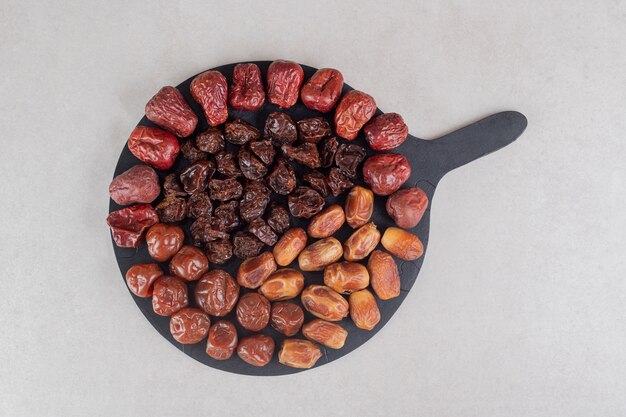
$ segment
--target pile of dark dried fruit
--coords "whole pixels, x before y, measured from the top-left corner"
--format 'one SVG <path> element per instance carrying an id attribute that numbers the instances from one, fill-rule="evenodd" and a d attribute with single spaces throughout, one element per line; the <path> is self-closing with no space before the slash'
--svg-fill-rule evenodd
<path id="1" fill-rule="evenodd" d="M 274 341 L 269 335 L 257 333 L 239 339 L 236 325 L 224 318 L 211 325 L 211 316 L 221 318 L 235 310 L 237 323 L 246 331 L 258 332 L 269 325 L 286 337 L 277 356 L 281 364 L 301 368 L 312 367 L 322 354 L 315 342 L 336 350 L 342 348 L 348 333 L 338 322 L 349 315 L 359 329 L 371 330 L 381 320 L 376 298 L 382 301 L 400 295 L 400 277 L 393 255 L 404 260 L 417 260 L 423 253 L 422 243 L 417 236 L 400 228 L 416 227 L 429 203 L 425 193 L 417 188 L 400 189 L 412 172 L 404 155 L 383 152 L 367 158 L 365 148 L 339 139 L 354 140 L 362 128 L 367 142 L 374 151 L 388 151 L 405 142 L 409 131 L 401 116 L 392 112 L 373 118 L 377 107 L 372 97 L 355 89 L 341 96 L 343 76 L 335 69 L 319 69 L 303 86 L 304 72 L 297 63 L 277 60 L 269 66 L 264 87 L 260 69 L 254 64 L 237 64 L 230 89 L 223 74 L 210 70 L 195 77 L 189 89 L 193 98 L 201 107 L 210 129 L 195 134 L 199 118 L 176 87 L 163 87 L 146 105 L 146 117 L 161 128 L 138 126 L 127 141 L 130 152 L 146 165 L 140 163 L 114 178 L 109 188 L 110 196 L 117 204 L 130 206 L 110 213 L 107 219 L 116 246 L 137 248 L 145 239 L 150 256 L 157 262 L 168 262 L 169 275 L 156 263 L 133 265 L 125 275 L 129 288 L 137 297 L 152 297 L 154 312 L 169 317 L 172 336 L 181 344 L 198 343 L 207 338 L 206 354 L 217 360 L 228 360 L 236 349 L 240 358 L 256 367 L 266 365 L 274 354 Z M 289 115 L 278 110 L 267 115 L 262 131 L 238 118 L 228 121 L 228 108 L 255 112 L 264 106 L 266 100 L 283 108 L 292 107 L 299 99 L 310 109 L 325 113 L 335 109 L 333 127 L 322 116 L 293 121 Z M 386 210 L 399 227 L 388 227 L 382 236 L 370 219 L 374 208 L 374 195 L 387 196 Z M 212 265 L 223 265 L 234 255 L 242 260 L 236 278 Z M 324 285 L 308 284 L 301 271 L 324 271 Z M 346 223 L 356 231 L 342 244 L 333 235 Z M 179 153 L 190 163 L 180 172 L 170 172 Z M 290 216 L 309 219 L 307 230 L 290 226 Z M 342 205 L 325 206 L 327 196 L 338 197 L 350 190 Z M 193 245 L 185 245 L 185 232 L 178 223 L 192 219 L 189 231 Z M 372 190 L 354 184 L 363 161 L 363 180 Z M 192 303 L 197 307 L 190 307 L 187 282 L 196 281 Z M 303 308 L 317 318 L 305 324 Z M 166 172 L 162 182 L 153 168 Z M 305 339 L 290 338 L 301 331 Z M 164 196 L 154 209 L 150 203 Z M 300 296 L 300 304 L 287 300 Z M 190 138 L 180 146 L 178 138 Z M 388 251 L 376 250 L 379 243 Z M 262 252 L 267 245 L 274 250 Z M 317 239 L 307 246 L 308 238 Z"/>

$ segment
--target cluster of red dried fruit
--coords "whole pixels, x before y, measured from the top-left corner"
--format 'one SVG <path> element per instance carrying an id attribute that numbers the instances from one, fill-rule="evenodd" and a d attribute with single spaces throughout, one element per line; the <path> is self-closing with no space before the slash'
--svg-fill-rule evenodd
<path id="1" fill-rule="evenodd" d="M 131 205 L 111 213 L 107 219 L 117 246 L 138 247 L 145 238 L 150 256 L 157 262 L 168 262 L 169 274 L 157 263 L 136 264 L 125 273 L 128 286 L 137 297 L 152 297 L 153 310 L 159 315 L 170 316 L 170 331 L 177 342 L 188 345 L 206 340 L 206 354 L 217 360 L 228 360 L 236 350 L 239 357 L 254 366 L 265 366 L 274 355 L 274 339 L 259 332 L 269 326 L 286 336 L 278 353 L 279 362 L 288 366 L 309 369 L 321 356 L 321 350 L 313 341 L 333 350 L 342 348 L 349 333 L 338 322 L 349 315 L 357 327 L 371 331 L 381 319 L 376 299 L 385 300 L 400 296 L 401 281 L 394 256 L 411 262 L 423 254 L 423 246 L 418 236 L 402 229 L 416 226 L 429 203 L 426 194 L 418 188 L 399 189 L 410 177 L 411 167 L 403 155 L 391 153 L 376 154 L 364 161 L 362 178 L 371 189 L 353 185 L 367 152 L 361 145 L 340 143 L 324 116 L 294 121 L 281 110 L 269 114 L 262 131 L 240 119 L 228 120 L 228 109 L 258 111 L 268 102 L 285 109 L 295 105 L 299 98 L 306 107 L 324 114 L 334 109 L 334 132 L 340 138 L 353 141 L 362 129 L 369 147 L 378 152 L 394 149 L 405 141 L 409 130 L 399 114 L 389 113 L 373 118 L 377 108 L 373 97 L 353 89 L 342 96 L 343 75 L 335 69 L 320 69 L 304 84 L 304 70 L 293 61 L 274 61 L 267 70 L 265 87 L 260 69 L 254 64 L 235 65 L 230 89 L 225 76 L 217 71 L 207 71 L 192 79 L 190 94 L 201 107 L 210 129 L 195 134 L 199 118 L 177 88 L 164 86 L 146 105 L 146 117 L 161 128 L 138 126 L 127 141 L 130 152 L 147 165 L 136 165 L 112 180 L 109 196 L 119 205 Z M 374 209 L 374 194 L 387 197 L 386 210 L 400 228 L 389 227 L 382 236 L 370 219 Z M 180 152 L 192 164 L 181 172 L 166 174 L 161 185 L 155 169 L 169 171 Z M 210 266 L 225 264 L 233 254 L 242 259 L 236 277 Z M 308 284 L 302 271 L 324 271 L 324 285 Z M 343 244 L 332 236 L 346 223 L 355 230 Z M 343 207 L 336 204 L 324 208 L 327 195 L 338 196 L 350 189 Z M 289 215 L 310 220 L 307 230 L 290 227 Z M 177 223 L 191 217 L 190 237 L 194 245 L 185 245 L 185 231 Z M 223 317 L 231 315 L 244 330 L 255 333 L 239 339 L 236 325 Z M 287 196 L 287 207 L 275 203 L 272 194 Z M 308 168 L 302 175 L 296 175 L 292 162 Z M 305 325 L 305 310 L 316 318 Z M 154 209 L 150 204 L 162 194 L 163 198 Z M 299 331 L 306 339 L 292 339 Z M 319 239 L 307 246 L 308 237 Z M 180 146 L 178 138 L 190 138 Z M 274 250 L 261 252 L 266 244 Z M 379 243 L 388 251 L 376 250 Z M 237 145 L 238 152 L 226 150 Z M 297 260 L 297 267 L 287 268 Z M 297 186 L 303 180 L 308 186 Z"/>

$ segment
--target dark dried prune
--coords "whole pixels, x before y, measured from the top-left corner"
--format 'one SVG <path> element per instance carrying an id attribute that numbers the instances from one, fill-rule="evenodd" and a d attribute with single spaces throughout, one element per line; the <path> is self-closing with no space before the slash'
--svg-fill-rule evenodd
<path id="1" fill-rule="evenodd" d="M 304 143 L 298 146 L 283 145 L 281 149 L 284 155 L 291 160 L 311 168 L 318 168 L 321 164 L 320 157 L 316 145 L 312 143 Z"/>
<path id="2" fill-rule="evenodd" d="M 340 169 L 336 168 L 331 168 L 328 175 L 327 182 L 332 194 L 336 197 L 354 186 L 354 184 Z"/>
<path id="3" fill-rule="evenodd" d="M 197 148 L 194 144 L 192 140 L 187 140 L 180 148 L 181 152 L 186 159 L 193 163 L 197 161 L 204 160 L 208 158 L 208 153 L 202 151 Z"/>
<path id="4" fill-rule="evenodd" d="M 188 200 L 187 205 L 187 215 L 192 218 L 198 218 L 204 216 L 210 216 L 212 213 L 213 207 L 208 193 L 205 192 L 193 193 Z"/>
<path id="5" fill-rule="evenodd" d="M 296 188 L 296 176 L 292 167 L 282 158 L 280 158 L 277 163 L 272 173 L 267 177 L 268 183 L 274 192 L 281 195 L 288 195 Z"/>
<path id="6" fill-rule="evenodd" d="M 154 209 L 148 204 L 139 204 L 109 213 L 106 219 L 111 231 L 115 244 L 119 247 L 134 248 L 139 246 L 143 239 L 145 231 L 151 226 L 157 223 L 159 219 Z"/>
<path id="7" fill-rule="evenodd" d="M 172 173 L 173 174 L 168 174 L 165 178 L 163 182 L 163 192 L 166 197 L 183 197 L 188 194 L 184 191 L 176 174 Z"/>
<path id="8" fill-rule="evenodd" d="M 238 158 L 239 166 L 243 174 L 247 179 L 254 180 L 262 178 L 266 175 L 268 170 L 266 166 L 253 154 L 249 148 L 245 147 L 241 147 L 239 151 Z"/>
<path id="9" fill-rule="evenodd" d="M 206 255 L 209 261 L 210 262 L 215 264 L 222 265 L 228 261 L 232 257 L 233 253 L 233 246 L 228 239 L 219 239 L 213 242 L 209 242 L 206 246 Z"/>
<path id="10" fill-rule="evenodd" d="M 329 68 L 324 68 L 316 71 L 310 79 L 306 82 L 301 91 L 301 99 L 305 106 L 311 109 L 324 113 L 329 112 L 335 105 L 340 97 L 343 84 L 343 76 L 338 70 Z"/>
<path id="11" fill-rule="evenodd" d="M 322 210 L 325 202 L 323 197 L 317 192 L 311 188 L 307 187 L 298 187 L 293 193 L 289 195 L 288 200 L 289 209 L 292 215 L 295 217 L 309 218 L 316 214 Z"/>
<path id="12" fill-rule="evenodd" d="M 225 124 L 224 133 L 225 131 L 225 139 L 229 142 L 236 145 L 243 145 L 250 141 L 257 141 L 260 137 L 260 132 L 255 127 L 243 120 L 238 118 Z"/>
<path id="13" fill-rule="evenodd" d="M 255 236 L 248 232 L 237 232 L 233 237 L 233 252 L 237 257 L 241 259 L 245 259 L 253 257 L 259 255 L 264 245 L 261 241 L 258 240 Z"/>
<path id="14" fill-rule="evenodd" d="M 239 198 L 241 197 L 243 190 L 242 185 L 234 178 L 229 178 L 225 180 L 213 179 L 209 183 L 209 188 L 210 196 L 212 200 L 226 201 Z"/>
<path id="15" fill-rule="evenodd" d="M 157 174 L 154 169 L 146 165 L 139 164 L 134 166 L 121 174 L 115 177 L 110 184 L 109 189 L 110 198 L 120 205 L 126 205 L 136 203 L 150 203 L 156 199 L 160 193 L 159 179 Z"/>
<path id="16" fill-rule="evenodd" d="M 337 135 L 348 140 L 354 140 L 357 136 L 359 131 L 372 117 L 376 111 L 376 102 L 372 97 L 365 93 L 353 89 L 344 95 L 338 105 L 334 116 L 335 128 Z"/>
<path id="17" fill-rule="evenodd" d="M 365 149 L 363 147 L 353 144 L 341 144 L 338 148 L 335 157 L 335 165 L 346 175 L 353 178 L 356 177 L 358 165 L 365 159 L 366 153 Z"/>
<path id="18" fill-rule="evenodd" d="M 245 187 L 242 198 L 240 202 L 240 216 L 244 221 L 249 222 L 263 215 L 264 212 L 270 199 L 270 191 L 261 181 L 253 181 Z"/>
<path id="19" fill-rule="evenodd" d="M 269 166 L 273 161 L 275 154 L 275 150 L 270 140 L 265 140 L 263 141 L 257 141 L 251 142 L 249 146 L 251 150 L 265 165 Z"/>
<path id="20" fill-rule="evenodd" d="M 199 217 L 191 226 L 190 232 L 194 245 L 199 246 L 218 239 L 228 238 L 225 228 L 218 218 L 210 216 Z"/>
<path id="21" fill-rule="evenodd" d="M 210 161 L 198 161 L 183 171 L 180 176 L 180 179 L 184 189 L 187 193 L 191 194 L 204 191 L 207 187 L 210 179 L 213 175 L 215 171 L 215 164 Z"/>
<path id="22" fill-rule="evenodd" d="M 278 238 L 276 234 L 268 224 L 261 218 L 257 218 L 250 222 L 248 229 L 249 231 L 265 244 L 269 246 L 273 246 L 277 242 Z"/>
<path id="23" fill-rule="evenodd" d="M 265 101 L 265 93 L 259 67 L 253 63 L 238 64 L 234 67 L 233 74 L 233 82 L 230 89 L 229 98 L 229 103 L 232 108 L 239 110 L 245 110 L 254 111 L 260 109 L 263 105 Z"/>
<path id="24" fill-rule="evenodd" d="M 266 120 L 264 130 L 264 137 L 271 140 L 275 146 L 280 146 L 284 144 L 288 144 L 297 140 L 297 130 L 296 125 L 290 116 L 281 112 L 274 112 L 269 114 Z"/>
<path id="25" fill-rule="evenodd" d="M 147 118 L 164 129 L 180 137 L 186 137 L 192 134 L 196 127 L 198 121 L 197 117 L 178 89 L 170 86 L 165 86 L 158 91 L 145 106 L 145 113 Z"/>
<path id="26" fill-rule="evenodd" d="M 161 222 L 165 223 L 182 221 L 186 217 L 187 213 L 187 203 L 185 199 L 172 196 L 168 196 L 161 201 L 156 207 L 156 211 Z"/>
<path id="27" fill-rule="evenodd" d="M 238 177 L 242 175 L 242 174 L 237 161 L 237 157 L 235 152 L 224 151 L 217 154 L 215 158 L 217 165 L 217 171 L 221 174 L 227 177 Z"/>
<path id="28" fill-rule="evenodd" d="M 133 131 L 130 136 L 127 143 L 129 149 L 134 156 L 145 163 L 157 169 L 166 170 L 171 168 L 180 150 L 179 142 L 173 134 L 161 129 L 143 126 L 137 126 Z"/>
<path id="29" fill-rule="evenodd" d="M 289 212 L 287 208 L 280 204 L 273 202 L 270 207 L 268 216 L 267 217 L 267 223 L 277 234 L 281 235 L 288 229 L 290 225 Z"/>
<path id="30" fill-rule="evenodd" d="M 324 138 L 330 136 L 332 133 L 330 125 L 323 117 L 315 117 L 311 118 L 303 119 L 297 122 L 297 130 L 299 139 L 304 142 L 316 143 L 320 142 Z"/>
<path id="31" fill-rule="evenodd" d="M 304 79 L 304 73 L 302 67 L 298 64 L 292 61 L 282 60 L 276 60 L 269 65 L 267 72 L 267 90 L 268 100 L 272 103 L 284 108 L 288 108 L 292 106 L 297 102 L 301 85 Z"/>
<path id="32" fill-rule="evenodd" d="M 197 148 L 202 151 L 206 152 L 210 154 L 215 154 L 223 150 L 225 146 L 224 136 L 220 128 L 213 127 L 197 135 L 195 142 Z"/>
<path id="33" fill-rule="evenodd" d="M 202 107 L 208 123 L 212 126 L 216 126 L 225 122 L 228 118 L 227 99 L 227 94 L 228 87 L 226 78 L 219 71 L 210 70 L 200 74 L 193 79 L 190 86 L 190 92 L 195 101 L 199 103 Z"/>
<path id="34" fill-rule="evenodd" d="M 309 186 L 322 195 L 322 197 L 326 197 L 328 195 L 329 189 L 325 176 L 317 170 L 310 170 L 303 174 L 303 180 L 310 185 Z"/>
<path id="35" fill-rule="evenodd" d="M 230 232 L 235 230 L 241 226 L 241 222 L 240 218 L 238 214 L 239 203 L 236 201 L 228 201 L 220 204 L 215 210 L 214 216 L 220 219 L 226 230 Z"/>
<path id="36" fill-rule="evenodd" d="M 339 143 L 336 137 L 329 137 L 322 142 L 320 151 L 321 167 L 328 168 L 332 166 L 334 162 Z"/>

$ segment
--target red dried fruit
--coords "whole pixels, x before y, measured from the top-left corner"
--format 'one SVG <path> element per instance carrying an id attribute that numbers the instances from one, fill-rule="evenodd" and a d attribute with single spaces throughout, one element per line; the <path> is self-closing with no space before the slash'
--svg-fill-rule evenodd
<path id="1" fill-rule="evenodd" d="M 145 113 L 147 118 L 164 129 L 180 137 L 186 137 L 192 134 L 196 127 L 198 120 L 196 115 L 186 101 L 178 89 L 170 86 L 165 86 L 158 91 L 145 106 Z"/>
<path id="2" fill-rule="evenodd" d="M 161 189 L 157 173 L 149 166 L 140 164 L 132 167 L 114 178 L 110 184 L 109 189 L 110 198 L 120 205 L 127 205 L 137 203 L 151 203 L 160 193 Z"/>
<path id="3" fill-rule="evenodd" d="M 191 95 L 202 107 L 209 125 L 216 126 L 226 121 L 228 117 L 227 102 L 228 88 L 226 78 L 220 72 L 211 70 L 202 73 L 195 77 L 191 83 L 190 87 Z"/>
<path id="4" fill-rule="evenodd" d="M 411 168 L 409 162 L 404 156 L 399 154 L 388 153 L 374 155 L 366 160 L 363 167 L 363 179 L 370 187 L 375 194 L 384 196 L 392 194 L 396 191 L 407 181 L 411 174 Z"/>
<path id="5" fill-rule="evenodd" d="M 313 75 L 302 88 L 301 93 L 301 99 L 305 106 L 311 109 L 324 113 L 329 112 L 336 104 L 340 96 L 344 80 L 342 74 L 338 70 L 329 68 L 324 68 L 316 71 Z"/>
<path id="6" fill-rule="evenodd" d="M 356 90 L 352 90 L 345 94 L 337 107 L 334 118 L 335 128 L 337 135 L 348 140 L 354 140 L 357 136 L 359 131 L 372 117 L 376 111 L 376 102 L 372 97 L 365 93 Z"/>
<path id="7" fill-rule="evenodd" d="M 226 320 L 222 320 L 217 322 L 210 327 L 207 343 L 206 352 L 211 358 L 218 360 L 225 360 L 231 357 L 238 344 L 238 338 L 235 326 L 230 322 Z"/>
<path id="8" fill-rule="evenodd" d="M 140 160 L 157 169 L 164 170 L 171 168 L 180 150 L 180 146 L 178 141 L 174 135 L 164 130 L 157 128 L 142 126 L 137 126 L 131 134 L 128 140 L 128 147 L 132 154 Z"/>
<path id="9" fill-rule="evenodd" d="M 188 281 L 193 281 L 197 280 L 208 271 L 209 267 L 208 260 L 201 250 L 191 245 L 185 245 L 171 258 L 169 265 L 170 273 L 171 273 Z"/>
<path id="10" fill-rule="evenodd" d="M 254 111 L 260 109 L 263 105 L 265 101 L 265 92 L 263 86 L 260 69 L 256 64 L 250 63 L 245 64 L 238 64 L 234 67 L 233 74 L 233 81 L 229 95 L 229 103 L 232 108 L 239 110 L 245 110 Z"/>
<path id="11" fill-rule="evenodd" d="M 150 256 L 155 260 L 159 262 L 164 262 L 168 260 L 178 252 L 183 245 L 184 239 L 184 232 L 180 227 L 161 223 L 157 223 L 149 228 L 146 234 L 146 240 Z"/>
<path id="12" fill-rule="evenodd" d="M 158 215 L 151 205 L 147 204 L 141 204 L 124 208 L 110 213 L 107 217 L 107 223 L 111 230 L 114 242 L 118 247 L 129 248 L 134 248 L 139 246 L 143 239 L 145 231 L 151 226 L 159 221 Z"/>
<path id="13" fill-rule="evenodd" d="M 262 295 L 254 292 L 243 294 L 238 303 L 236 309 L 236 313 L 237 319 L 243 328 L 252 331 L 259 331 L 266 327 L 269 323 L 271 306 L 269 301 Z"/>
<path id="14" fill-rule="evenodd" d="M 139 297 L 145 298 L 151 296 L 153 291 L 152 285 L 157 279 L 163 275 L 163 272 L 157 264 L 152 263 L 150 264 L 136 264 L 129 268 L 125 275 L 125 277 L 128 287 L 132 293 Z"/>
<path id="15" fill-rule="evenodd" d="M 175 340 L 182 344 L 194 344 L 199 342 L 207 336 L 210 326 L 210 319 L 208 315 L 201 310 L 196 308 L 184 308 L 171 316 L 170 323 L 170 331 Z"/>
<path id="16" fill-rule="evenodd" d="M 255 335 L 248 336 L 241 339 L 237 347 L 237 354 L 242 360 L 251 365 L 259 367 L 267 365 L 270 361 L 273 355 L 275 347 L 275 342 L 271 337 L 263 334 L 253 334 Z"/>
<path id="17" fill-rule="evenodd" d="M 370 146 L 373 150 L 382 151 L 394 149 L 402 144 L 406 139 L 408 135 L 408 127 L 401 116 L 396 113 L 387 113 L 378 116 L 368 123 L 364 128 L 365 137 Z"/>
<path id="18" fill-rule="evenodd" d="M 225 271 L 214 269 L 203 275 L 195 287 L 195 301 L 201 309 L 213 316 L 225 316 L 232 310 L 236 303 L 239 296 L 239 286 L 231 275 Z"/>
<path id="19" fill-rule="evenodd" d="M 180 310 L 188 305 L 188 291 L 186 283 L 181 278 L 164 275 L 157 279 L 154 285 L 154 290 L 152 298 L 152 304 L 154 312 L 159 315 L 168 316 Z"/>
<path id="20" fill-rule="evenodd" d="M 269 65 L 267 73 L 267 90 L 268 98 L 270 102 L 284 108 L 288 108 L 292 106 L 297 102 L 300 88 L 303 82 L 304 74 L 302 67 L 298 64 L 294 62 L 285 60 L 276 60 Z"/>
<path id="21" fill-rule="evenodd" d="M 428 198 L 425 192 L 419 188 L 408 188 L 401 189 L 392 194 L 387 200 L 386 207 L 387 212 L 391 218 L 395 221 L 398 226 L 404 228 L 411 228 L 416 226 L 420 221 L 428 205 Z"/>

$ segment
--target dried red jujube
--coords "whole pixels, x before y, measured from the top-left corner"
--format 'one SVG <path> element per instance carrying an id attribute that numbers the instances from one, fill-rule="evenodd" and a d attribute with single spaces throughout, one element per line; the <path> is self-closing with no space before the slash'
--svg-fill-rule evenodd
<path id="1" fill-rule="evenodd" d="M 228 87 L 226 78 L 218 71 L 211 70 L 201 73 L 192 80 L 190 87 L 191 94 L 195 101 L 199 103 L 203 109 L 208 123 L 212 126 L 216 126 L 225 122 L 228 117 L 227 101 Z"/>
<path id="2" fill-rule="evenodd" d="M 197 117 L 178 89 L 170 86 L 165 86 L 156 93 L 145 106 L 145 113 L 147 118 L 164 129 L 180 137 L 186 137 L 192 134 L 196 127 L 198 121 Z"/>

